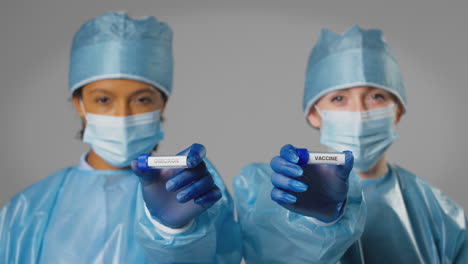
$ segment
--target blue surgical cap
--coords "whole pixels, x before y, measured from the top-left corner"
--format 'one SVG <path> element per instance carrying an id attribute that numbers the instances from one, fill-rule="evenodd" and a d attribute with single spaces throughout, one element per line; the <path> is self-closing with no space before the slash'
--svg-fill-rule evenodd
<path id="1" fill-rule="evenodd" d="M 144 82 L 157 88 L 168 97 L 172 89 L 173 67 L 172 42 L 172 31 L 166 23 L 160 22 L 154 17 L 136 18 L 129 17 L 125 12 L 109 12 L 84 23 L 74 36 L 71 52 L 69 79 L 69 89 L 71 93 L 87 84 L 97 80 L 110 79 L 130 79 Z"/>
<path id="2" fill-rule="evenodd" d="M 303 108 L 306 117 L 310 109 L 321 97 L 330 92 L 343 89 L 359 86 L 368 86 L 383 89 L 395 95 L 406 110 L 406 96 L 399 65 L 388 46 L 382 37 L 382 31 L 375 29 L 364 30 L 358 26 L 354 26 L 341 35 L 335 33 L 323 28 L 321 32 L 320 38 L 314 47 L 310 55 L 307 69 L 304 93 Z"/>

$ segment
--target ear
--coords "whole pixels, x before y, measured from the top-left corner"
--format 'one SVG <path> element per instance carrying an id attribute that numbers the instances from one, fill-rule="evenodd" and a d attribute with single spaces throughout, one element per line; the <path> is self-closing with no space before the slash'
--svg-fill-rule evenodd
<path id="1" fill-rule="evenodd" d="M 166 103 L 163 103 L 163 105 L 160 109 L 159 112 L 160 110 L 160 119 L 162 123 L 163 121 L 164 123 L 165 119 L 163 114 L 165 109 Z"/>
<path id="2" fill-rule="evenodd" d="M 161 117 L 163 115 L 166 105 L 166 103 L 163 103 L 163 105 L 160 110 Z"/>
<path id="3" fill-rule="evenodd" d="M 399 102 L 397 105 L 396 114 L 395 125 L 399 123 L 403 115 L 403 107 Z"/>
<path id="4" fill-rule="evenodd" d="M 79 117 L 83 118 L 85 117 L 85 113 L 84 113 L 80 103 L 81 98 L 80 100 L 79 96 L 73 96 L 72 100 L 74 108 L 77 113 Z"/>
<path id="5" fill-rule="evenodd" d="M 321 117 L 316 108 L 312 106 L 309 111 L 308 116 L 307 118 L 309 122 L 313 127 L 317 128 L 321 128 Z"/>

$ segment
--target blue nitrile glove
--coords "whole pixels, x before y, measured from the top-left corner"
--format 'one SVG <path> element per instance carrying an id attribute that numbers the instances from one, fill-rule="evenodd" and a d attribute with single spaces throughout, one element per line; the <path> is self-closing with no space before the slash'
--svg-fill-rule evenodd
<path id="1" fill-rule="evenodd" d="M 352 152 L 348 151 L 343 152 L 346 156 L 344 165 L 320 164 L 307 164 L 307 161 L 301 160 L 297 150 L 294 146 L 288 144 L 282 147 L 280 154 L 272 159 L 270 165 L 274 172 L 271 174 L 271 181 L 274 187 L 271 193 L 271 198 L 279 204 L 287 209 L 300 214 L 313 217 L 323 222 L 329 223 L 334 221 L 340 217 L 343 211 L 348 191 L 348 179 L 354 162 Z"/>
<path id="2" fill-rule="evenodd" d="M 136 164 L 136 160 L 132 161 L 132 169 L 141 181 L 143 197 L 147 207 L 152 217 L 159 222 L 171 228 L 179 228 L 184 226 L 201 213 L 210 207 L 222 197 L 221 192 L 214 182 L 212 176 L 207 169 L 206 165 L 203 160 L 206 154 L 205 146 L 199 144 L 194 144 L 177 155 L 187 155 L 187 168 L 176 168 L 154 169 L 143 171 L 139 170 Z"/>

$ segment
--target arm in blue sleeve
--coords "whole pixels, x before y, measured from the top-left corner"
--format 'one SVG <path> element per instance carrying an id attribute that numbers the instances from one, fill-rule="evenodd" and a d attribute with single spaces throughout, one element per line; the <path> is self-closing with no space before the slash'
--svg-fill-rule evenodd
<path id="1" fill-rule="evenodd" d="M 363 232 L 366 214 L 366 207 L 362 195 L 359 180 L 354 174 L 349 178 L 350 184 L 347 203 L 342 216 L 336 223 L 326 224 L 287 210 L 270 199 L 270 192 L 273 187 L 268 178 L 273 170 L 266 164 L 252 164 L 243 169 L 235 179 L 234 188 L 238 217 L 243 239 L 244 255 L 247 263 L 336 263 L 350 246 L 360 237 Z"/>
<path id="2" fill-rule="evenodd" d="M 155 227 L 144 211 L 144 204 L 140 188 L 137 201 L 137 221 L 135 225 L 135 230 L 136 238 L 143 250 L 146 259 L 151 263 L 220 263 L 239 264 L 242 256 L 239 227 L 236 221 L 234 220 L 232 200 L 222 180 L 217 172 L 209 161 L 205 159 L 209 171 L 213 177 L 216 184 L 222 192 L 223 197 L 210 208 L 206 211 L 195 218 L 188 229 L 181 233 L 175 234 L 170 234 L 162 230 Z"/>
<path id="3" fill-rule="evenodd" d="M 0 212 L 0 261 L 8 261 L 6 249 L 7 247 L 7 238 L 8 240 L 7 233 L 7 224 L 6 220 L 7 210 L 7 204 Z"/>
<path id="4" fill-rule="evenodd" d="M 406 177 L 403 179 L 415 179 L 415 184 L 411 185 L 405 182 L 405 186 L 408 186 L 406 190 L 406 196 L 408 200 L 410 199 L 417 202 L 420 200 L 421 202 L 415 204 L 420 207 L 429 209 L 429 215 L 422 215 L 431 220 L 429 225 L 433 225 L 432 229 L 424 231 L 434 238 L 436 251 L 432 250 L 435 254 L 434 261 L 438 261 L 441 263 L 468 263 L 468 243 L 467 218 L 462 207 L 445 195 L 441 190 L 436 188 L 419 178 L 413 176 L 412 178 Z M 413 188 L 408 187 L 413 186 Z"/>
<path id="5" fill-rule="evenodd" d="M 0 263 L 38 263 L 40 258 L 42 246 L 46 232 L 51 212 L 55 206 L 56 198 L 67 173 L 69 169 L 63 169 L 32 185 L 16 195 L 6 204 L 0 212 Z"/>
<path id="6" fill-rule="evenodd" d="M 460 249 L 454 262 L 454 263 L 459 264 L 464 263 L 468 263 L 468 231 L 467 229 L 468 225 L 468 221 L 466 217 L 465 218 L 465 226 L 463 243 Z"/>

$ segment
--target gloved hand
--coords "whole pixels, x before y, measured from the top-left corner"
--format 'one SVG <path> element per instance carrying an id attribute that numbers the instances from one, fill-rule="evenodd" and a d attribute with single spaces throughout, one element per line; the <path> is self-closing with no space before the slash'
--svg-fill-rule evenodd
<path id="1" fill-rule="evenodd" d="M 206 154 L 205 146 L 199 144 L 194 144 L 177 155 L 187 155 L 187 168 L 176 168 L 154 169 L 146 171 L 140 171 L 134 159 L 131 165 L 132 169 L 141 181 L 143 197 L 147 207 L 153 218 L 166 226 L 173 228 L 179 228 L 184 226 L 190 222 L 195 217 L 210 207 L 222 197 L 222 193 L 216 185 L 203 160 Z"/>
<path id="2" fill-rule="evenodd" d="M 323 222 L 329 223 L 341 216 L 348 192 L 348 180 L 353 164 L 354 159 L 351 151 L 344 151 L 345 155 L 345 165 L 319 164 L 308 164 L 300 159 L 297 149 L 293 146 L 288 144 L 282 147 L 280 154 L 272 159 L 270 165 L 274 172 L 271 174 L 271 181 L 274 187 L 271 193 L 271 199 L 291 211 L 307 216 L 313 217 Z M 301 166 L 297 164 L 305 164 Z"/>

